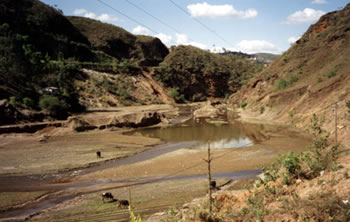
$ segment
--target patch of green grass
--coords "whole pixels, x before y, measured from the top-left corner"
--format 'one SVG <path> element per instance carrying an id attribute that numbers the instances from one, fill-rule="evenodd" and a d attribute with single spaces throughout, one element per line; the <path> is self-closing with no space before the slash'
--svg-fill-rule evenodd
<path id="1" fill-rule="evenodd" d="M 222 123 L 223 122 L 217 121 L 214 123 L 216 125 L 214 126 L 221 127 Z"/>
<path id="2" fill-rule="evenodd" d="M 283 89 L 287 87 L 288 85 L 287 81 L 283 79 L 280 79 L 278 83 L 277 89 Z"/>

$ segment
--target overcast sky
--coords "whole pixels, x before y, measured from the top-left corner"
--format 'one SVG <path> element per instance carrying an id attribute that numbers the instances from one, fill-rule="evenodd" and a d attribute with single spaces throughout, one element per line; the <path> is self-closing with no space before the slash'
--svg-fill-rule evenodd
<path id="1" fill-rule="evenodd" d="M 323 14 L 343 8 L 350 1 L 346 0 L 208 0 L 204 1 L 198 0 L 41 0 L 45 3 L 62 9 L 65 15 L 82 16 L 92 18 L 119 26 L 132 33 L 156 36 L 167 46 L 185 44 L 189 44 L 214 51 L 225 49 L 250 53 L 260 52 L 281 53 L 289 48 L 307 29 L 310 25 L 316 22 Z"/>

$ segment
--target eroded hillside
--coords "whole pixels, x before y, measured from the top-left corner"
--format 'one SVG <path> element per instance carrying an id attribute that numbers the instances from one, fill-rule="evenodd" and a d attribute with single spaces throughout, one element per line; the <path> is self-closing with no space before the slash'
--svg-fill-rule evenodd
<path id="1" fill-rule="evenodd" d="M 241 115 L 252 116 L 259 118 L 271 119 L 294 124 L 301 127 L 305 127 L 309 124 L 309 120 L 313 113 L 325 118 L 325 126 L 334 138 L 335 133 L 334 126 L 333 104 L 337 103 L 338 125 L 338 140 L 345 141 L 349 141 L 348 128 L 350 117 L 346 103 L 350 98 L 350 59 L 348 55 L 350 54 L 350 5 L 348 5 L 342 10 L 329 13 L 323 16 L 316 24 L 312 25 L 302 37 L 287 51 L 270 66 L 257 76 L 246 86 L 241 90 L 231 96 L 231 102 L 239 106 L 243 105 L 246 109 Z"/>

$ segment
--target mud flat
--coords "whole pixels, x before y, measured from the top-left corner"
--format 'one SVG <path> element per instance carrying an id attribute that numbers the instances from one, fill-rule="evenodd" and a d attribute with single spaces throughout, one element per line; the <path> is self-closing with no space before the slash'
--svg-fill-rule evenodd
<path id="1" fill-rule="evenodd" d="M 7 196 L 2 202 L 3 209 L 9 209 L 2 212 L 0 218 L 7 218 L 18 216 L 36 221 L 56 221 L 79 220 L 83 221 L 90 217 L 97 221 L 109 218 L 119 218 L 122 222 L 128 215 L 122 210 L 116 208 L 116 202 L 104 204 L 101 200 L 101 192 L 112 192 L 116 199 L 128 199 L 130 190 L 132 202 L 137 212 L 145 217 L 161 209 L 181 205 L 197 197 L 205 195 L 206 189 L 206 165 L 203 159 L 207 155 L 206 147 L 197 146 L 200 142 L 198 138 L 175 141 L 139 131 L 131 133 L 129 129 L 112 127 L 104 130 L 95 130 L 77 133 L 68 133 L 67 129 L 52 128 L 35 134 L 9 134 L 1 136 L 0 161 L 0 172 L 3 179 L 0 183 L 0 191 Z M 207 125 L 201 125 L 193 131 L 201 130 L 203 135 L 211 135 L 221 129 L 228 131 L 225 127 L 229 127 L 231 132 L 237 131 L 253 143 L 248 146 L 244 146 L 233 148 L 217 146 L 212 152 L 213 158 L 213 177 L 220 184 L 225 184 L 227 181 L 253 177 L 261 172 L 259 168 L 263 165 L 269 164 L 279 153 L 290 151 L 302 151 L 310 141 L 303 134 L 277 126 L 235 123 L 233 130 L 231 124 L 213 121 Z M 164 106 L 142 107 L 141 113 L 159 112 L 172 117 L 166 120 L 178 122 L 186 117 L 174 114 L 179 111 Z M 186 122 L 170 128 L 170 135 L 188 135 L 183 129 L 189 126 Z M 98 111 L 94 120 L 94 113 L 88 113 L 80 118 L 90 123 L 106 117 Z M 158 127 L 150 130 L 166 130 L 167 123 L 161 122 Z M 51 136 L 44 142 L 37 141 L 44 133 Z M 19 202 L 17 197 L 25 192 L 32 193 Z M 102 151 L 102 158 L 96 158 L 96 150 Z M 130 107 L 127 112 L 133 112 L 141 108 Z M 221 139 L 223 133 L 217 133 L 216 139 Z M 114 112 L 106 112 L 109 117 Z"/>

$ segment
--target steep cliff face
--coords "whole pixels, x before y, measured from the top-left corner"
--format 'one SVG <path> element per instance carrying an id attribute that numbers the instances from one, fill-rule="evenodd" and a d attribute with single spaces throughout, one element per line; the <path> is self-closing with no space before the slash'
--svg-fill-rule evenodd
<path id="1" fill-rule="evenodd" d="M 350 3 L 342 10 L 326 14 L 315 24 L 311 26 L 299 40 L 287 51 L 269 67 L 256 77 L 246 86 L 236 93 L 231 96 L 231 103 L 241 105 L 243 102 L 248 104 L 246 108 L 254 113 L 251 113 L 258 117 L 268 118 L 288 123 L 293 122 L 301 126 L 305 126 L 309 124 L 308 120 L 313 113 L 323 116 L 325 119 L 325 125 L 330 133 L 334 133 L 333 113 L 332 108 L 336 102 L 338 105 L 338 122 L 340 129 L 340 134 L 343 139 L 346 138 L 346 129 L 350 119 L 345 102 L 350 100 L 350 53 Z"/>
<path id="2" fill-rule="evenodd" d="M 109 55 L 118 59 L 131 59 L 143 66 L 156 66 L 161 62 L 168 53 L 168 49 L 159 39 L 147 36 L 136 36 L 119 27 L 87 18 L 77 17 L 66 17 L 71 21 L 74 26 L 78 28 L 81 32 L 91 43 L 93 48 L 104 52 Z"/>

